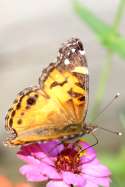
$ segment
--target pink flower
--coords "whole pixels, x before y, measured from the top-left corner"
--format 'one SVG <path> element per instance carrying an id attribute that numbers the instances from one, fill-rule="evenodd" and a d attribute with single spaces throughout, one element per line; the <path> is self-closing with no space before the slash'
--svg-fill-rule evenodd
<path id="1" fill-rule="evenodd" d="M 109 187 L 110 185 L 111 180 L 110 178 L 111 174 L 108 168 L 100 163 L 97 159 L 96 156 L 95 150 L 91 147 L 87 149 L 86 148 L 90 146 L 88 144 L 84 142 L 80 142 L 79 144 L 67 144 L 65 145 L 58 142 L 60 141 L 49 141 L 51 142 L 43 143 L 38 143 L 22 146 L 21 149 L 17 154 L 18 157 L 26 162 L 27 164 L 21 167 L 20 170 L 21 174 L 26 176 L 27 180 L 30 181 L 48 181 L 47 186 L 48 187 L 72 187 L 73 185 L 77 187 L 97 187 L 100 185 L 104 187 Z M 85 148 L 86 150 L 80 153 L 81 147 L 83 151 Z"/>

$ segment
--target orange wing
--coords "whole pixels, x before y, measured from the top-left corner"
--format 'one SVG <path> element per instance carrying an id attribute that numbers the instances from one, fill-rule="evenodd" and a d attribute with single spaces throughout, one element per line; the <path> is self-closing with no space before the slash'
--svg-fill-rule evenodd
<path id="1" fill-rule="evenodd" d="M 28 88 L 18 94 L 17 98 L 14 102 L 12 106 L 9 110 L 6 116 L 6 127 L 11 133 L 11 138 L 7 139 L 7 144 L 19 145 L 36 141 L 39 141 L 55 139 L 80 133 L 82 127 L 83 121 L 86 115 L 88 102 L 88 70 L 83 48 L 81 42 L 77 39 L 72 39 L 63 45 L 63 46 L 59 51 L 59 57 L 57 57 L 57 63 L 53 63 L 48 66 L 48 68 L 44 69 L 39 81 L 40 86 L 36 87 Z"/>

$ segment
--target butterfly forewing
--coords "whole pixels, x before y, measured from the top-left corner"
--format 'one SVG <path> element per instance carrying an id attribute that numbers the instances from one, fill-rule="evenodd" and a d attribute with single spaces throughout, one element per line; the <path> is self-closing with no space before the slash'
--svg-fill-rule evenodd
<path id="1" fill-rule="evenodd" d="M 88 101 L 88 69 L 86 59 L 84 54 L 84 50 L 81 43 L 78 39 L 72 39 L 72 40 L 65 43 L 63 47 L 59 50 L 59 55 L 57 59 L 57 63 L 56 64 L 52 64 L 46 69 L 44 71 L 40 79 L 40 82 L 41 88 L 45 89 L 45 90 L 51 97 L 52 98 L 58 100 L 65 109 L 69 116 L 73 119 L 72 123 L 77 123 L 81 122 L 85 118 L 87 109 Z"/>

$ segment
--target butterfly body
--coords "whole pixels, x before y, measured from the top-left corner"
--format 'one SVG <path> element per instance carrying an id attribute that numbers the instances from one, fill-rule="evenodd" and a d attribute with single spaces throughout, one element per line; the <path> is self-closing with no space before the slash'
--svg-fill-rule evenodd
<path id="1" fill-rule="evenodd" d="M 63 44 L 63 46 L 59 50 L 59 54 L 55 63 L 51 63 L 46 69 L 44 69 L 39 80 L 39 85 L 34 87 L 27 88 L 23 91 L 18 94 L 16 99 L 9 110 L 6 116 L 5 123 L 6 129 L 10 132 L 11 136 L 6 142 L 7 144 L 12 145 L 20 145 L 37 141 L 46 141 L 61 138 L 74 136 L 78 134 L 83 133 L 84 121 L 86 116 L 88 104 L 88 84 L 89 80 L 88 73 L 88 69 L 84 51 L 83 46 L 80 40 L 75 38 L 74 38 Z"/>

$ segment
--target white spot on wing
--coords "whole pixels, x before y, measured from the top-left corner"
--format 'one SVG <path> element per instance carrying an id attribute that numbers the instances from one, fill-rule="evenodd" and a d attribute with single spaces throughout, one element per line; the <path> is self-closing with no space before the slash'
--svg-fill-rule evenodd
<path id="1" fill-rule="evenodd" d="M 70 64 L 70 61 L 67 59 L 65 59 L 64 64 L 66 65 Z"/>
<path id="2" fill-rule="evenodd" d="M 79 50 L 80 54 L 84 56 L 85 54 L 85 50 Z"/>
<path id="3" fill-rule="evenodd" d="M 74 53 L 75 51 L 74 47 L 73 49 L 70 50 Z"/>

